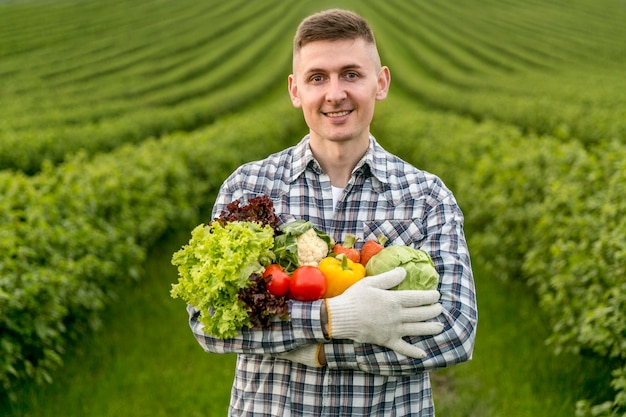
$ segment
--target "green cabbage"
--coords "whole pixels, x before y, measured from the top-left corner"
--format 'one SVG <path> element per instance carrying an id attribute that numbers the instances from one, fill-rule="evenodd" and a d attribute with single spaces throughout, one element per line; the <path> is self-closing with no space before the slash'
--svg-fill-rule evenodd
<path id="1" fill-rule="evenodd" d="M 367 275 L 375 275 L 389 271 L 399 266 L 403 267 L 407 272 L 406 278 L 397 286 L 391 289 L 398 290 L 432 290 L 437 289 L 439 278 L 439 273 L 435 270 L 433 261 L 427 252 L 419 249 L 415 249 L 407 246 L 399 246 L 388 246 L 371 258 L 366 265 L 366 271 Z"/>

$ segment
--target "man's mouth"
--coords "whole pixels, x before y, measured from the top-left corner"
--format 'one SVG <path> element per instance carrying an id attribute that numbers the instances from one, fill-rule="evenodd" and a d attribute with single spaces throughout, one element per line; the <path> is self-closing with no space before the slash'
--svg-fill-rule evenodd
<path id="1" fill-rule="evenodd" d="M 342 117 L 347 115 L 351 113 L 351 110 L 343 110 L 345 111 L 332 112 L 328 112 L 324 113 L 324 115 L 332 118 L 338 117 Z"/>

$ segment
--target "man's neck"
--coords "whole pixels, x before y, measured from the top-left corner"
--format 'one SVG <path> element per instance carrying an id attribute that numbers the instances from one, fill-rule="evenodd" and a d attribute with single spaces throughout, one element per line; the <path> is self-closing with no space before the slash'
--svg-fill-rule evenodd
<path id="1" fill-rule="evenodd" d="M 369 144 L 369 137 L 367 141 L 363 140 L 359 142 L 352 141 L 336 142 L 311 140 L 310 144 L 313 154 L 323 170 L 330 178 L 332 186 L 343 188 L 348 182 L 355 166 L 367 151 Z"/>

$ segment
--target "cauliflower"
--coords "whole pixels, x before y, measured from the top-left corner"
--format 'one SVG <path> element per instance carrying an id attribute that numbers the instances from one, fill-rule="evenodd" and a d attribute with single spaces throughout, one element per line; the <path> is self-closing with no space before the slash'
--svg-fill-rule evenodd
<path id="1" fill-rule="evenodd" d="M 327 256 L 329 252 L 329 248 L 328 243 L 318 236 L 316 232 L 312 227 L 302 234 L 296 237 L 297 251 L 298 265 L 301 266 L 306 265 L 317 266 L 321 260 Z"/>
<path id="2" fill-rule="evenodd" d="M 316 229 L 310 221 L 301 220 L 297 220 L 290 223 L 283 225 L 279 228 L 280 234 L 275 237 L 273 250 L 276 257 L 276 262 L 280 265 L 289 273 L 293 272 L 298 266 L 309 265 L 316 266 L 325 257 L 330 253 L 334 244 L 334 240 L 327 234 L 321 231 Z"/>

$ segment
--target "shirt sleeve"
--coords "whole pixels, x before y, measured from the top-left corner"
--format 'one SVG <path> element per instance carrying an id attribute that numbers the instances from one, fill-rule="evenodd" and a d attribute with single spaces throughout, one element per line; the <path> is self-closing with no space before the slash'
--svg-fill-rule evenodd
<path id="1" fill-rule="evenodd" d="M 440 275 L 439 290 L 441 294 L 440 301 L 443 307 L 443 312 L 436 320 L 444 323 L 444 330 L 439 335 L 424 337 L 405 337 L 408 342 L 426 351 L 427 357 L 423 359 L 418 359 L 407 357 L 385 347 L 368 344 L 361 344 L 346 340 L 335 340 L 324 346 L 327 363 L 330 368 L 347 369 L 356 369 L 373 374 L 397 376 L 414 374 L 446 367 L 471 359 L 476 335 L 477 315 L 475 288 L 468 249 L 463 229 L 463 216 L 453 196 L 450 194 L 430 211 L 420 226 L 424 232 L 424 240 L 419 242 L 419 246 L 430 253 Z"/>
<path id="2" fill-rule="evenodd" d="M 326 340 L 321 327 L 320 314 L 320 305 L 322 300 L 312 302 L 290 302 L 290 321 L 285 321 L 275 318 L 269 328 L 242 328 L 235 337 L 224 339 L 214 337 L 205 333 L 203 324 L 198 321 L 200 312 L 192 306 L 186 307 L 189 314 L 189 324 L 196 339 L 205 351 L 215 353 L 277 354 L 286 352 L 307 344 L 317 344 Z"/>

